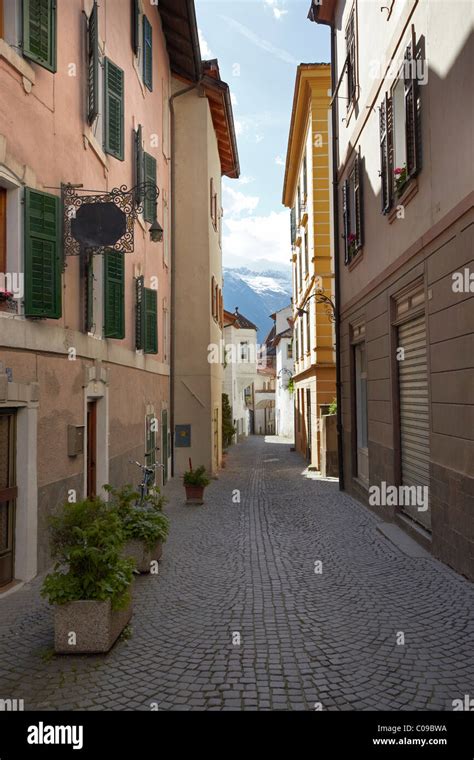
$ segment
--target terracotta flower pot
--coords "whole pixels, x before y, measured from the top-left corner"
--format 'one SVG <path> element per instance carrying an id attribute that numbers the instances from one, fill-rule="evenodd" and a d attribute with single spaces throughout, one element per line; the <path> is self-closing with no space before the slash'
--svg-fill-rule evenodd
<path id="1" fill-rule="evenodd" d="M 195 504 L 200 505 L 204 503 L 203 497 L 204 491 L 204 486 L 189 485 L 185 485 L 186 499 L 186 504 L 191 505 Z"/>

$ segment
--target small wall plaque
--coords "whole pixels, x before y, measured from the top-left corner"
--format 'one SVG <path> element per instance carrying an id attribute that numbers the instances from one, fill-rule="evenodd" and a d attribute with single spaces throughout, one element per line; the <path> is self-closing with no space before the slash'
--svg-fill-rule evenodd
<path id="1" fill-rule="evenodd" d="M 191 447 L 191 424 L 186 424 L 184 425 L 175 425 L 175 448 L 186 447 Z"/>

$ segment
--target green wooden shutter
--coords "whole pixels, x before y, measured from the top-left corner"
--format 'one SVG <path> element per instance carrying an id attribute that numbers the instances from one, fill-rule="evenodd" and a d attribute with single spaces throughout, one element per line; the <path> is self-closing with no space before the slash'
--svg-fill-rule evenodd
<path id="1" fill-rule="evenodd" d="M 153 289 L 145 288 L 144 293 L 143 306 L 144 304 L 144 313 L 143 317 L 144 321 L 144 352 L 151 354 L 158 354 L 157 313 L 157 291 Z"/>
<path id="2" fill-rule="evenodd" d="M 142 126 L 139 124 L 135 134 L 135 183 L 137 187 L 136 198 L 137 204 L 141 204 L 143 200 L 144 167 L 143 135 Z"/>
<path id="3" fill-rule="evenodd" d="M 354 203 L 355 215 L 356 237 L 356 251 L 363 247 L 364 240 L 364 232 L 363 199 L 363 185 L 362 162 L 360 154 L 359 152 L 355 157 L 354 172 Z"/>
<path id="4" fill-rule="evenodd" d="M 153 62 L 152 39 L 152 27 L 145 14 L 143 17 L 143 79 L 144 83 L 151 92 L 153 88 Z"/>
<path id="5" fill-rule="evenodd" d="M 57 319 L 61 317 L 61 273 L 60 250 L 60 204 L 59 197 L 25 188 L 25 316 L 30 317 L 37 317 Z"/>
<path id="6" fill-rule="evenodd" d="M 342 205 L 343 213 L 343 227 L 344 249 L 344 256 L 345 264 L 348 264 L 350 260 L 349 249 L 350 220 L 349 215 L 349 183 L 346 178 L 342 186 L 342 197 L 343 201 Z"/>
<path id="7" fill-rule="evenodd" d="M 89 125 L 93 123 L 99 112 L 99 105 L 98 100 L 99 96 L 98 87 L 99 65 L 99 48 L 98 25 L 98 7 L 95 1 L 90 15 L 88 23 L 87 48 L 88 58 L 88 112 L 87 117 Z"/>
<path id="8" fill-rule="evenodd" d="M 105 65 L 105 151 L 110 154 L 123 161 L 124 159 L 124 71 L 106 58 Z"/>
<path id="9" fill-rule="evenodd" d="M 140 13 L 139 8 L 139 4 L 138 0 L 131 0 L 131 12 L 132 34 L 132 48 L 135 55 L 138 55 L 139 49 L 139 19 Z"/>
<path id="10" fill-rule="evenodd" d="M 52 72 L 56 72 L 56 0 L 23 0 L 23 55 Z"/>
<path id="11" fill-rule="evenodd" d="M 409 177 L 414 177 L 420 171 L 421 165 L 421 131 L 420 127 L 421 109 L 421 105 L 418 82 L 416 40 L 414 27 L 412 24 L 412 38 L 410 44 L 406 50 L 404 60 L 405 137 L 406 143 L 406 159 L 407 173 Z"/>
<path id="12" fill-rule="evenodd" d="M 157 162 L 154 157 L 145 152 L 144 155 L 144 181 L 148 184 L 156 187 L 157 181 Z M 154 222 L 157 216 L 156 201 L 152 189 L 150 188 L 145 192 L 144 209 L 144 219 L 149 222 Z"/>
<path id="13" fill-rule="evenodd" d="M 86 333 L 92 330 L 94 322 L 93 318 L 94 314 L 93 302 L 94 296 L 94 283 L 93 260 L 92 254 L 84 263 L 85 310 L 84 317 L 84 328 Z"/>
<path id="14" fill-rule="evenodd" d="M 144 347 L 144 310 L 143 306 L 144 298 L 144 277 L 142 276 L 136 278 L 136 312 L 135 335 L 135 341 L 136 349 L 141 351 Z"/>
<path id="15" fill-rule="evenodd" d="M 125 336 L 125 315 L 124 292 L 124 252 L 107 249 L 104 254 L 104 335 L 108 338 L 123 339 Z"/>

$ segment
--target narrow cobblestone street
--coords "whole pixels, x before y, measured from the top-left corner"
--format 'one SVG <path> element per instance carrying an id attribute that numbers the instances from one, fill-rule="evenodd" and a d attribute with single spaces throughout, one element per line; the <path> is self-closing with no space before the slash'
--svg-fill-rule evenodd
<path id="1" fill-rule="evenodd" d="M 205 507 L 184 507 L 181 482 L 168 485 L 171 532 L 158 576 L 140 577 L 135 584 L 131 638 L 119 642 L 107 656 L 52 657 L 52 612 L 39 597 L 40 578 L 0 601 L 0 698 L 24 698 L 26 709 L 149 710 L 155 702 L 160 710 L 314 710 L 317 702 L 323 710 L 384 709 L 452 710 L 452 701 L 474 693 L 473 629 L 474 593 L 471 584 L 434 559 L 409 558 L 377 531 L 377 518 L 347 495 L 340 494 L 336 483 L 303 478 L 303 461 L 285 445 L 255 437 L 231 449 L 226 470 L 208 487 Z M 234 488 L 241 490 L 241 504 L 232 502 Z M 405 635 L 405 645 L 396 645 L 397 631 Z M 315 573 L 315 561 L 322 560 L 322 574 Z"/>

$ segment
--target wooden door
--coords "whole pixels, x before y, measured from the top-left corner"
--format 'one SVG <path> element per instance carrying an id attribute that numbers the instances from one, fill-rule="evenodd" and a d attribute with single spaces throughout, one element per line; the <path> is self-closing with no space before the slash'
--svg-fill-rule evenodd
<path id="1" fill-rule="evenodd" d="M 7 410 L 0 410 L 0 587 L 5 585 L 12 581 L 14 576 L 14 544 L 15 522 L 15 504 L 17 493 L 15 467 L 15 413 Z"/>
<path id="2" fill-rule="evenodd" d="M 97 494 L 97 401 L 88 402 L 87 417 L 87 498 L 94 498 Z"/>

